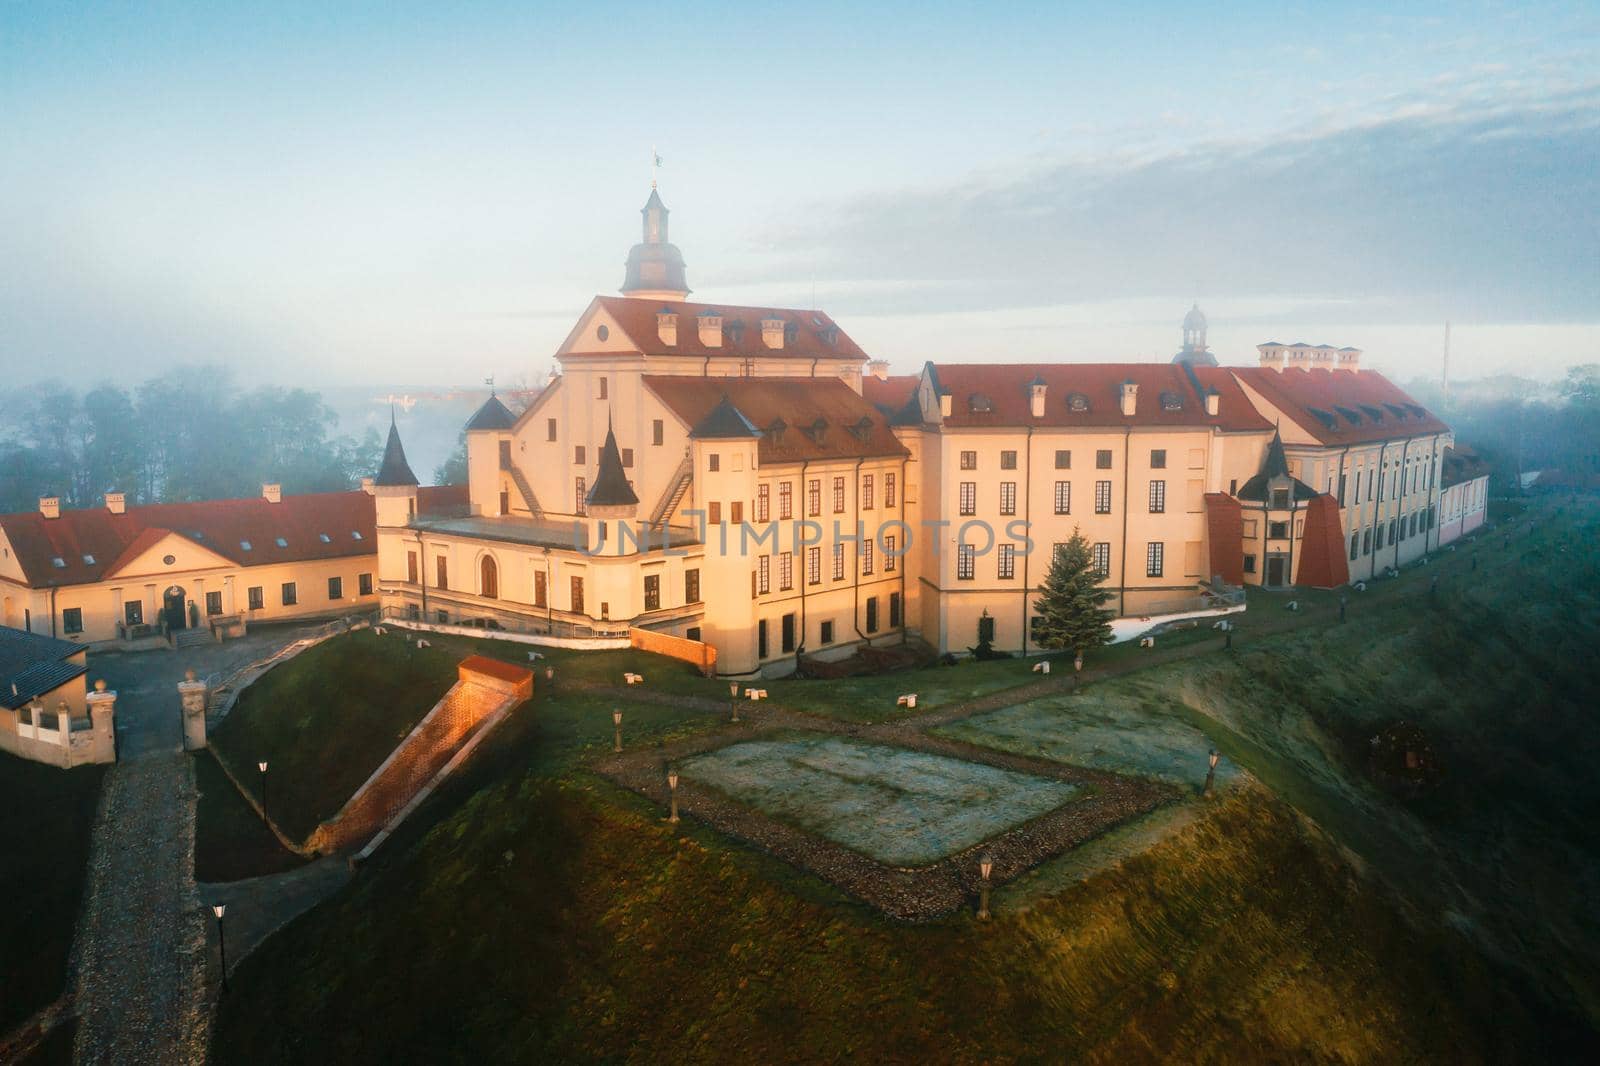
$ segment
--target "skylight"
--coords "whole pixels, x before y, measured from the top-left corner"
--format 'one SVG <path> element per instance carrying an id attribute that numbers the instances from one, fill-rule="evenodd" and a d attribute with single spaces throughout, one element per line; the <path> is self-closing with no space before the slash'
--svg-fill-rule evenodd
<path id="1" fill-rule="evenodd" d="M 276 546 L 283 548 L 287 548 L 288 544 L 285 538 L 279 537 L 275 539 Z"/>
<path id="2" fill-rule="evenodd" d="M 969 413 L 993 413 L 993 402 L 986 394 L 974 393 L 968 397 Z"/>
<path id="3" fill-rule="evenodd" d="M 95 565 L 96 560 L 93 554 L 87 553 L 82 556 L 83 562 L 87 565 Z"/>
<path id="4" fill-rule="evenodd" d="M 63 557 L 52 557 L 52 565 L 56 568 L 66 568 L 66 563 Z"/>
<path id="5" fill-rule="evenodd" d="M 240 543 L 241 550 L 246 551 L 252 551 L 252 543 L 248 540 L 241 540 Z"/>
<path id="6" fill-rule="evenodd" d="M 363 539 L 362 534 L 358 531 L 353 530 L 351 533 L 352 539 L 359 541 Z"/>
<path id="7" fill-rule="evenodd" d="M 331 539 L 329 535 L 325 533 L 319 533 L 319 540 L 323 543 L 331 543 Z"/>

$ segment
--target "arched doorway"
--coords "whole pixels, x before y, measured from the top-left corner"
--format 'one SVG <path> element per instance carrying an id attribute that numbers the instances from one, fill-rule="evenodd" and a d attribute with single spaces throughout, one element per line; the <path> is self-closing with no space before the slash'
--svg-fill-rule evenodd
<path id="1" fill-rule="evenodd" d="M 163 597 L 162 617 L 169 631 L 183 630 L 187 625 L 187 614 L 185 610 L 185 590 L 177 585 L 167 589 Z"/>
<path id="2" fill-rule="evenodd" d="M 492 556 L 484 555 L 480 563 L 480 595 L 486 598 L 497 598 L 498 593 L 497 570 L 496 562 Z"/>

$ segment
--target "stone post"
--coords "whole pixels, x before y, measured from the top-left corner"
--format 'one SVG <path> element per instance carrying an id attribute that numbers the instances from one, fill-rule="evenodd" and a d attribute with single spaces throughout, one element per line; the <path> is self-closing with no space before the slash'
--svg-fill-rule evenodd
<path id="1" fill-rule="evenodd" d="M 184 738 L 184 750 L 198 750 L 207 747 L 206 728 L 206 712 L 208 700 L 208 685 L 203 681 L 196 680 L 195 672 L 191 669 L 185 672 L 186 680 L 178 684 L 182 710 Z"/>
<path id="2" fill-rule="evenodd" d="M 114 690 L 108 690 L 104 679 L 94 681 L 94 690 L 85 696 L 92 725 L 93 743 L 92 762 L 115 762 L 114 710 L 117 694 Z"/>

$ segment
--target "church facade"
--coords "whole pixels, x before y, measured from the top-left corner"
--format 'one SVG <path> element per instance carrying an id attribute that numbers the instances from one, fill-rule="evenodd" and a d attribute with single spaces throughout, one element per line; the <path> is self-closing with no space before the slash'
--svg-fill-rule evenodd
<path id="1" fill-rule="evenodd" d="M 527 410 L 515 415 L 493 396 L 467 425 L 468 513 L 426 516 L 396 432 L 375 482 L 379 598 L 386 609 L 421 620 L 582 635 L 644 627 L 713 644 L 723 674 L 786 673 L 802 655 L 827 657 L 916 634 L 942 651 L 963 651 L 984 635 L 1004 650 L 1031 651 L 1032 601 L 1054 546 L 1081 532 L 1118 613 L 1145 616 L 1179 609 L 1216 585 L 1337 586 L 1405 563 L 1438 546 L 1443 464 L 1454 441 L 1448 428 L 1380 375 L 1362 370 L 1357 349 L 1265 343 L 1254 368 L 1219 367 L 1206 342 L 1206 318 L 1196 305 L 1183 320 L 1183 348 L 1169 364 L 926 364 L 919 375 L 891 376 L 822 311 L 691 303 L 682 253 L 668 239 L 667 208 L 653 189 L 619 296 L 595 296 L 555 353 L 560 372 Z"/>

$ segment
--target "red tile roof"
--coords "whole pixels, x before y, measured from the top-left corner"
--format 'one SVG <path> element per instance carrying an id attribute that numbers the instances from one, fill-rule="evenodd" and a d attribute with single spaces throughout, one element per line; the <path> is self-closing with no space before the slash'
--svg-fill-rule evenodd
<path id="1" fill-rule="evenodd" d="M 1323 369 L 1251 367 L 1228 370 L 1321 444 L 1336 445 L 1412 437 L 1450 431 L 1447 425 L 1416 403 L 1410 396 L 1378 372 Z"/>
<path id="2" fill-rule="evenodd" d="M 0 515 L 0 524 L 31 588 L 94 583 L 114 575 L 120 567 L 170 534 L 181 536 L 243 567 L 376 553 L 374 497 L 362 491 L 347 492 L 285 496 L 276 505 L 261 497 L 139 506 L 114 515 L 104 507 L 62 511 L 57 519 L 46 519 L 37 511 Z"/>
<path id="3" fill-rule="evenodd" d="M 809 361 L 816 358 L 862 362 L 868 355 L 822 311 L 748 307 L 597 295 L 594 301 L 612 317 L 638 351 L 648 355 L 670 355 L 781 358 Z M 705 310 L 722 314 L 722 346 L 713 348 L 701 344 L 697 318 Z M 786 339 L 782 349 L 768 348 L 762 338 L 761 319 L 775 317 L 792 326 L 793 339 Z M 659 337 L 657 312 L 666 307 L 677 313 L 676 345 L 666 345 Z M 828 331 L 835 331 L 832 341 L 828 339 Z M 566 354 L 583 355 L 582 350 Z"/>
<path id="4" fill-rule="evenodd" d="M 1052 427 L 1213 426 L 1226 430 L 1267 431 L 1272 425 L 1260 415 L 1227 372 L 1219 368 L 1165 364 L 967 364 L 932 363 L 938 388 L 952 395 L 952 414 L 943 420 L 946 426 L 1048 426 Z M 1030 415 L 1029 385 L 1036 377 L 1046 384 L 1045 414 L 1037 420 Z M 1130 418 L 1122 414 L 1120 400 L 1122 383 L 1131 380 L 1138 386 L 1135 412 Z M 1206 414 L 1202 390 L 1215 390 L 1219 395 L 1219 414 L 1213 417 Z M 1087 408 L 1075 409 L 1071 401 L 1076 395 Z M 976 410 L 987 400 L 988 411 Z"/>
<path id="5" fill-rule="evenodd" d="M 726 394 L 737 409 L 762 433 L 757 448 L 762 464 L 833 458 L 896 457 L 908 454 L 889 428 L 887 417 L 837 378 L 730 378 L 647 375 L 642 380 L 689 427 L 697 426 Z M 808 431 L 820 419 L 826 423 L 819 440 Z M 778 433 L 774 427 L 781 422 L 784 428 Z"/>
<path id="6" fill-rule="evenodd" d="M 1463 446 L 1455 446 L 1444 449 L 1441 470 L 1441 487 L 1446 488 L 1482 477 L 1490 476 L 1491 471 L 1490 464 L 1470 448 Z"/>
<path id="7" fill-rule="evenodd" d="M 907 375 L 891 376 L 881 379 L 869 374 L 862 378 L 863 397 L 870 403 L 889 414 L 893 414 L 903 408 L 917 388 L 920 381 L 920 375 Z"/>

